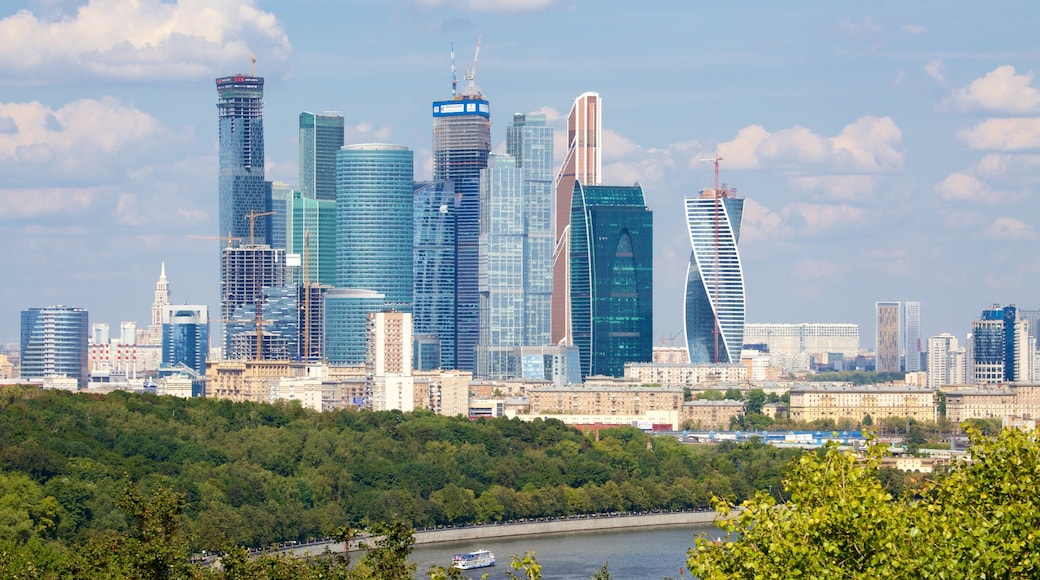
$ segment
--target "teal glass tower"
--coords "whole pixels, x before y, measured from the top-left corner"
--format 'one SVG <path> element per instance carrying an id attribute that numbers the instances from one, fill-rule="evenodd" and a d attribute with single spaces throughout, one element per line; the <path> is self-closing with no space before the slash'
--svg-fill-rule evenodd
<path id="1" fill-rule="evenodd" d="M 270 190 L 264 179 L 263 78 L 241 74 L 215 79 L 218 95 L 219 147 L 219 235 L 235 237 L 244 240 L 250 239 L 250 221 L 246 216 L 251 213 L 265 213 L 270 206 Z M 269 232 L 270 219 L 255 220 L 255 240 L 259 243 L 271 243 Z"/>
<path id="2" fill-rule="evenodd" d="M 653 215 L 645 204 L 641 186 L 586 186 L 576 181 L 571 203 L 570 242 L 570 290 L 573 342 L 579 348 L 582 379 L 590 375 L 623 376 L 625 362 L 650 362 L 652 358 L 652 299 Z"/>
<path id="3" fill-rule="evenodd" d="M 369 290 L 384 295 L 387 308 L 411 312 L 413 301 L 413 152 L 404 146 L 384 144 L 345 145 L 339 152 L 337 160 L 337 184 L 336 219 L 338 231 L 336 265 L 336 287 Z"/>
<path id="4" fill-rule="evenodd" d="M 324 355 L 329 364 L 338 366 L 359 365 L 366 363 L 368 317 L 370 313 L 384 311 L 386 299 L 385 295 L 370 290 L 345 288 L 335 288 L 325 292 L 323 298 Z"/>
<path id="5" fill-rule="evenodd" d="M 716 187 L 702 191 L 699 197 L 685 199 L 685 213 L 692 249 L 685 291 L 685 332 L 690 363 L 739 364 L 743 344 L 745 315 L 745 289 L 738 244 L 744 199 L 735 197 L 734 190 Z"/>
<path id="6" fill-rule="evenodd" d="M 299 184 L 304 197 L 328 201 L 336 201 L 336 173 L 337 153 L 344 144 L 344 116 L 334 113 L 316 113 L 304 112 L 299 115 Z"/>
<path id="7" fill-rule="evenodd" d="M 315 199 L 304 195 L 301 190 L 293 190 L 288 206 L 286 241 L 286 253 L 300 256 L 302 267 L 308 270 L 297 282 L 333 286 L 336 281 L 336 242 L 337 238 L 336 223 L 337 216 L 336 204 L 334 200 Z"/>
<path id="8" fill-rule="evenodd" d="M 455 357 L 452 365 L 448 367 L 471 372 L 475 371 L 475 353 L 479 338 L 479 298 L 478 283 L 479 267 L 480 171 L 486 168 L 488 155 L 491 149 L 490 128 L 491 124 L 489 102 L 471 90 L 471 94 L 458 94 L 454 100 L 433 102 L 433 180 L 451 181 L 457 199 L 455 218 L 455 326 L 453 336 L 442 338 L 442 355 L 451 352 Z"/>
<path id="9" fill-rule="evenodd" d="M 88 359 L 88 342 L 89 328 L 88 313 L 85 309 L 60 305 L 48 307 L 26 309 L 21 312 L 21 333 L 20 342 L 21 378 L 41 381 L 45 377 L 63 376 L 76 379 L 79 389 L 86 388 L 89 376 Z"/>

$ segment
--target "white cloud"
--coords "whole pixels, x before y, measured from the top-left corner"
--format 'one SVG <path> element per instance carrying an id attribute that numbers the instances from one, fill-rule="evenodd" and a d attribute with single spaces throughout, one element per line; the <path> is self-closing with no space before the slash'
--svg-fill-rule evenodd
<path id="1" fill-rule="evenodd" d="M 979 111 L 1002 114 L 1020 115 L 1040 112 L 1040 91 L 1031 86 L 1034 76 L 1032 72 L 1025 74 L 1016 74 L 1015 68 L 1009 64 L 997 68 L 963 88 L 955 90 L 950 96 L 940 103 L 940 108 L 958 111 Z"/>
<path id="2" fill-rule="evenodd" d="M 731 169 L 750 169 L 784 167 L 804 169 L 808 166 L 843 172 L 885 172 L 901 169 L 903 165 L 903 154 L 899 147 L 902 141 L 902 132 L 890 117 L 865 116 L 848 125 L 835 137 L 826 137 L 803 127 L 797 126 L 772 133 L 757 124 L 741 129 L 734 140 L 718 144 L 718 151 Z"/>
<path id="3" fill-rule="evenodd" d="M 944 85 L 947 82 L 945 65 L 941 59 L 933 59 L 924 65 L 924 71 L 927 76 Z"/>
<path id="4" fill-rule="evenodd" d="M 23 219 L 52 214 L 73 214 L 90 207 L 102 192 L 95 188 L 69 188 L 5 189 L 0 189 L 0 219 Z"/>
<path id="5" fill-rule="evenodd" d="M 991 239 L 1010 240 L 1034 240 L 1038 238 L 1036 231 L 1030 226 L 1019 219 L 1001 216 L 1003 217 L 997 217 L 983 233 L 984 236 Z"/>
<path id="6" fill-rule="evenodd" d="M 555 0 L 462 0 L 461 2 L 449 0 L 412 0 L 417 5 L 424 8 L 438 8 L 446 6 L 463 6 L 470 10 L 478 12 L 490 12 L 494 11 L 513 12 L 537 10 L 551 6 Z"/>
<path id="7" fill-rule="evenodd" d="M 805 176 L 789 178 L 788 183 L 792 189 L 820 193 L 813 198 L 835 201 L 848 201 L 853 202 L 861 200 L 872 195 L 878 183 L 878 177 L 874 175 L 824 175 L 820 176 Z"/>
<path id="8" fill-rule="evenodd" d="M 377 142 L 381 143 L 389 140 L 393 133 L 393 126 L 385 126 L 377 127 L 370 122 L 362 122 L 355 125 L 345 127 L 345 143 L 350 144 L 370 143 Z"/>
<path id="9" fill-rule="evenodd" d="M 985 204 L 995 204 L 1003 201 L 1004 195 L 994 191 L 992 187 L 969 172 L 958 172 L 950 175 L 934 187 L 941 200 L 959 202 L 967 201 Z"/>
<path id="10" fill-rule="evenodd" d="M 44 19 L 25 9 L 0 20 L 0 72 L 11 82 L 37 83 L 62 82 L 79 76 L 160 81 L 172 79 L 200 79 L 234 71 L 245 72 L 249 64 L 246 55 L 253 52 L 258 60 L 258 74 L 283 69 L 291 54 L 290 42 L 276 16 L 256 8 L 256 0 L 178 0 L 171 2 L 156 0 L 90 0 L 74 12 L 57 19 Z"/>
<path id="11" fill-rule="evenodd" d="M 1013 151 L 1040 148 L 1040 117 L 1028 118 L 993 118 L 985 120 L 970 128 L 961 130 L 957 134 L 957 138 L 973 149 L 983 150 Z"/>
<path id="12" fill-rule="evenodd" d="M 911 24 L 906 24 L 900 27 L 901 32 L 909 36 L 919 36 L 927 33 L 927 29 L 924 25 L 909 23 Z"/>
<path id="13" fill-rule="evenodd" d="M 883 32 L 882 28 L 870 15 L 855 21 L 851 20 L 846 20 L 842 25 L 842 30 L 847 36 L 859 38 L 874 38 L 880 36 Z"/>

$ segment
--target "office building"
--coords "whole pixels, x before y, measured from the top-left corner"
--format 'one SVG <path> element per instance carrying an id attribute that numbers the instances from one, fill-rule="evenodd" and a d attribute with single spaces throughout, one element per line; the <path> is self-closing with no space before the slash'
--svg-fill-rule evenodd
<path id="1" fill-rule="evenodd" d="M 876 302 L 876 339 L 875 352 L 876 356 L 875 368 L 876 372 L 889 372 L 896 373 L 900 371 L 901 302 Z"/>
<path id="2" fill-rule="evenodd" d="M 62 377 L 75 380 L 79 389 L 86 388 L 89 376 L 88 359 L 88 344 L 89 326 L 88 313 L 85 309 L 60 305 L 48 307 L 26 309 L 21 312 L 20 369 L 22 379 L 37 381 L 52 377 Z"/>
<path id="3" fill-rule="evenodd" d="M 301 190 L 292 190 L 287 218 L 286 254 L 297 255 L 302 267 L 299 279 L 293 281 L 299 284 L 308 283 L 332 286 L 336 283 L 337 267 L 337 210 L 335 201 L 307 197 Z"/>
<path id="4" fill-rule="evenodd" d="M 736 196 L 735 191 L 716 183 L 714 188 L 703 190 L 698 197 L 685 199 L 685 212 L 690 242 L 692 247 L 685 290 L 685 330 L 689 359 L 692 364 L 726 364 L 739 362 L 743 345 L 746 301 L 742 268 L 738 247 L 744 200 Z"/>
<path id="5" fill-rule="evenodd" d="M 90 341 L 92 344 L 103 345 L 108 345 L 110 341 L 110 326 L 106 323 L 91 323 L 91 330 Z"/>
<path id="6" fill-rule="evenodd" d="M 920 311 L 920 302 L 912 301 L 905 301 L 903 305 L 904 371 L 909 372 L 917 372 L 921 370 Z"/>
<path id="7" fill-rule="evenodd" d="M 259 316 L 262 326 L 265 314 L 263 310 L 264 294 L 265 289 L 284 286 L 286 278 L 286 260 L 284 250 L 276 249 L 266 245 L 246 245 L 223 247 L 221 255 L 221 315 L 224 322 L 224 334 L 222 342 L 226 358 L 231 358 L 233 336 L 241 336 L 236 341 L 236 351 L 241 355 L 242 344 L 250 343 L 255 347 L 256 304 L 262 305 Z M 252 354 L 246 358 L 256 358 Z"/>
<path id="8" fill-rule="evenodd" d="M 385 144 L 346 145 L 337 153 L 336 216 L 338 230 L 336 268 L 336 287 L 368 290 L 385 295 L 386 307 L 401 311 L 411 311 L 413 302 L 413 153 L 407 147 Z"/>
<path id="9" fill-rule="evenodd" d="M 1015 306 L 1006 306 L 994 305 L 982 312 L 981 318 L 972 322 L 972 332 L 969 338 L 970 374 L 972 384 L 993 384 L 1030 381 L 1032 374 L 1033 352 L 1035 348 L 1035 341 L 1029 335 L 1027 321 L 1019 317 Z"/>
<path id="10" fill-rule="evenodd" d="M 292 221 L 292 202 L 295 190 L 289 185 L 278 181 L 269 183 L 271 202 L 270 211 L 275 212 L 271 217 L 271 247 L 284 250 L 291 254 L 288 238 L 290 234 Z"/>
<path id="11" fill-rule="evenodd" d="M 653 213 L 646 207 L 641 186 L 585 186 L 575 181 L 571 210 L 570 237 L 570 306 L 573 343 L 580 351 L 582 378 L 591 375 L 622 376 L 626 362 L 650 362 L 652 358 L 652 304 Z"/>
<path id="12" fill-rule="evenodd" d="M 585 92 L 575 100 L 567 120 L 567 152 L 555 182 L 555 208 L 552 303 L 551 322 L 551 340 L 553 344 L 572 344 L 571 327 L 569 277 L 569 246 L 572 199 L 576 181 L 586 185 L 599 185 L 601 172 L 601 99 L 597 92 Z"/>
<path id="13" fill-rule="evenodd" d="M 265 182 L 264 172 L 263 94 L 264 78 L 250 75 L 239 74 L 216 79 L 218 97 L 219 145 L 219 235 L 248 240 L 251 234 L 251 220 L 246 216 L 268 212 L 270 207 L 269 188 Z M 253 234 L 259 243 L 270 243 L 269 228 L 270 216 L 255 220 Z"/>
<path id="14" fill-rule="evenodd" d="M 453 353 L 455 358 L 452 364 L 445 367 L 473 372 L 475 365 L 475 351 L 479 336 L 479 295 L 478 288 L 480 171 L 486 167 L 490 149 L 490 103 L 471 89 L 470 93 L 457 95 L 453 100 L 433 102 L 433 180 L 452 182 L 457 201 L 455 205 L 455 314 L 454 337 L 442 337 L 442 354 Z"/>
<path id="15" fill-rule="evenodd" d="M 162 359 L 160 371 L 177 372 L 186 371 L 194 380 L 205 376 L 206 363 L 209 347 L 209 330 L 208 307 L 204 305 L 169 305 L 163 308 L 161 321 L 162 335 Z"/>
<path id="16" fill-rule="evenodd" d="M 948 333 L 945 333 L 929 338 L 927 356 L 928 365 L 927 384 L 929 388 L 937 389 L 946 385 L 964 384 L 965 380 L 964 361 L 964 350 L 959 347 L 957 338 L 953 335 Z"/>
<path id="17" fill-rule="evenodd" d="M 368 316 L 370 313 L 384 311 L 386 302 L 385 295 L 371 290 L 346 288 L 335 288 L 324 292 L 323 300 L 324 356 L 330 365 L 341 366 L 362 365 L 366 364 Z"/>
<path id="18" fill-rule="evenodd" d="M 414 188 L 413 239 L 413 324 L 415 337 L 423 337 L 423 346 L 415 352 L 423 354 L 414 367 L 420 370 L 453 369 L 455 364 L 455 239 L 457 206 L 453 183 L 444 180 L 416 184 Z M 435 355 L 437 361 L 434 365 L 430 358 Z"/>
<path id="19" fill-rule="evenodd" d="M 860 342 L 860 326 L 852 323 L 744 323 L 744 345 L 761 344 L 766 346 L 770 355 L 795 355 L 806 353 L 813 355 L 821 355 L 827 353 L 840 353 L 846 358 L 854 358 L 859 354 Z"/>
<path id="20" fill-rule="evenodd" d="M 302 194 L 307 198 L 335 202 L 337 194 L 336 187 L 336 175 L 337 153 L 344 144 L 344 119 L 341 114 L 328 112 L 317 114 L 303 111 L 299 116 L 299 183 Z"/>
<path id="21" fill-rule="evenodd" d="M 521 171 L 522 213 L 524 226 L 522 271 L 524 300 L 523 343 L 528 346 L 551 345 L 551 333 L 552 261 L 555 242 L 552 220 L 553 198 L 553 131 L 543 114 L 514 114 L 513 124 L 507 128 L 507 154 L 512 155 Z"/>

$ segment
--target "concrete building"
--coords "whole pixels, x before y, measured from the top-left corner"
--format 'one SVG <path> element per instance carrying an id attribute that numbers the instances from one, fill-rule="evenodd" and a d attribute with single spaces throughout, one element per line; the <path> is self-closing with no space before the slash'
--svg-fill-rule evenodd
<path id="1" fill-rule="evenodd" d="M 470 395 L 469 385 L 472 379 L 472 373 L 453 370 L 441 371 L 414 371 L 414 386 L 415 408 L 423 408 L 443 416 L 468 416 Z"/>
<path id="2" fill-rule="evenodd" d="M 626 363 L 624 370 L 624 377 L 636 379 L 643 384 L 655 384 L 665 386 L 686 386 L 707 384 L 716 384 L 722 382 L 748 382 L 748 368 L 741 364 L 672 364 L 650 363 Z"/>
<path id="3" fill-rule="evenodd" d="M 742 401 L 728 400 L 695 400 L 682 403 L 682 423 L 684 428 L 699 430 L 729 430 L 732 419 L 742 417 L 744 413 L 744 405 Z"/>
<path id="4" fill-rule="evenodd" d="M 860 325 L 849 323 L 746 323 L 744 327 L 744 344 L 765 344 L 770 355 L 791 355 L 806 354 L 817 356 L 828 353 L 840 353 L 847 358 L 853 358 L 858 355 L 860 347 Z"/>
<path id="5" fill-rule="evenodd" d="M 963 367 L 964 351 L 959 347 L 957 338 L 948 332 L 929 338 L 927 353 L 927 387 L 935 389 L 945 385 L 958 384 L 965 384 Z"/>
<path id="6" fill-rule="evenodd" d="M 145 339 L 142 344 L 153 346 L 161 345 L 163 340 L 163 314 L 166 308 L 170 303 L 170 294 L 165 269 L 164 261 L 161 265 L 161 272 L 156 284 L 151 311 L 151 321 L 147 329 Z"/>
<path id="7" fill-rule="evenodd" d="M 224 361 L 208 361 L 206 373 L 206 398 L 226 399 L 235 402 L 249 401 L 261 403 L 271 402 L 271 383 L 283 378 L 306 377 L 306 364 L 284 360 L 226 360 Z"/>
<path id="8" fill-rule="evenodd" d="M 1015 390 L 1006 388 L 970 389 L 960 389 L 946 392 L 946 419 L 955 424 L 959 424 L 970 419 L 1004 419 L 1005 417 L 1022 416 L 1018 403 Z"/>
<path id="9" fill-rule="evenodd" d="M 790 418 L 797 421 L 811 422 L 816 420 L 829 419 L 839 422 L 846 419 L 859 423 L 868 415 L 874 420 L 891 417 L 914 419 L 921 421 L 936 421 L 935 390 L 912 387 L 888 386 L 851 386 L 820 386 L 800 387 L 790 390 Z"/>
<path id="10" fill-rule="evenodd" d="M 551 414 L 556 413 L 578 415 L 628 415 L 637 416 L 650 411 L 680 411 L 683 403 L 683 389 L 679 387 L 654 387 L 632 386 L 611 387 L 577 386 L 558 387 L 554 386 L 528 388 L 527 394 L 531 414 Z"/>
<path id="11" fill-rule="evenodd" d="M 256 308 L 259 304 L 262 310 L 265 301 L 264 292 L 267 288 L 283 287 L 286 281 L 286 262 L 285 251 L 264 244 L 225 246 L 221 252 L 221 315 L 224 326 L 222 343 L 226 357 L 231 358 L 233 336 L 244 335 L 242 339 L 255 345 L 256 339 L 255 324 Z M 251 320 L 246 312 L 241 320 L 235 317 L 244 313 L 238 310 L 244 307 L 255 315 Z M 265 313 L 261 311 L 260 316 L 262 325 Z M 229 323 L 241 326 L 230 326 Z"/>
<path id="12" fill-rule="evenodd" d="M 900 362 L 901 306 L 900 302 L 876 302 L 876 317 L 877 323 L 875 351 L 876 355 L 875 370 L 879 372 L 899 372 L 901 368 Z"/>
<path id="13" fill-rule="evenodd" d="M 376 411 L 391 410 L 411 411 L 415 409 L 414 381 L 412 365 L 412 313 L 385 311 L 370 313 L 368 317 L 367 338 L 366 373 L 370 383 L 370 393 L 369 408 Z"/>
<path id="14" fill-rule="evenodd" d="M 567 119 L 567 151 L 555 182 L 555 246 L 553 255 L 551 333 L 552 344 L 572 345 L 570 307 L 570 217 L 575 181 L 587 185 L 599 185 L 602 171 L 601 161 L 602 115 L 600 94 L 586 91 L 575 100 Z"/>
<path id="15" fill-rule="evenodd" d="M 689 364 L 689 360 L 688 349 L 684 346 L 655 346 L 653 349 L 653 357 L 652 362 L 666 364 Z"/>

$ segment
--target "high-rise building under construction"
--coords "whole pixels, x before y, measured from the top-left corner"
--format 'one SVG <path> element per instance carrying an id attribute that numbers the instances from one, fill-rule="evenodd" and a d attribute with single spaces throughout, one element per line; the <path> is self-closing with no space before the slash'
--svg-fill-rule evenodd
<path id="1" fill-rule="evenodd" d="M 238 74 L 216 79 L 218 95 L 219 145 L 219 236 L 229 236 L 245 240 L 252 233 L 262 243 L 270 243 L 268 227 L 269 220 L 257 220 L 252 225 L 247 215 L 267 212 L 270 206 L 269 193 L 264 176 L 263 92 L 264 78 L 250 75 Z"/>

